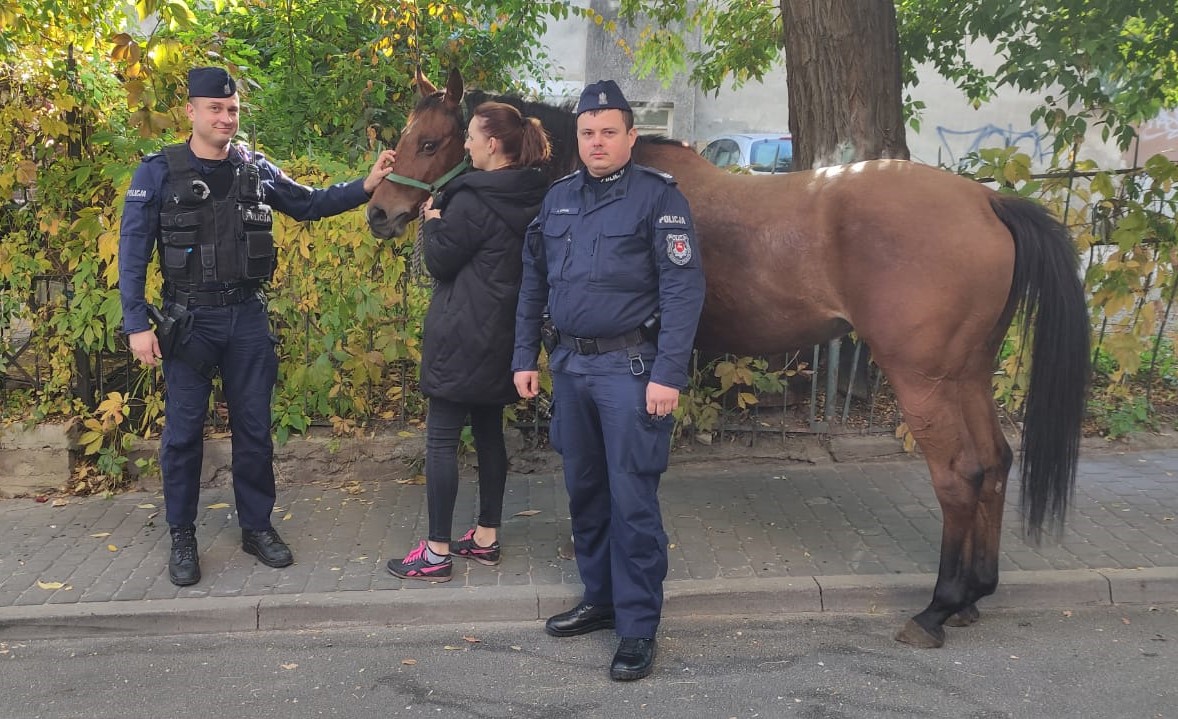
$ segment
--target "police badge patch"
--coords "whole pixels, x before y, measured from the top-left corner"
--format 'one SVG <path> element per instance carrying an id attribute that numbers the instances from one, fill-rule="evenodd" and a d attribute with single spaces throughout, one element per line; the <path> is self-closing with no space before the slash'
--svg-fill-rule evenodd
<path id="1" fill-rule="evenodd" d="M 679 266 L 684 266 L 691 260 L 692 252 L 688 234 L 669 234 L 666 236 L 667 248 L 667 256 L 673 263 Z"/>

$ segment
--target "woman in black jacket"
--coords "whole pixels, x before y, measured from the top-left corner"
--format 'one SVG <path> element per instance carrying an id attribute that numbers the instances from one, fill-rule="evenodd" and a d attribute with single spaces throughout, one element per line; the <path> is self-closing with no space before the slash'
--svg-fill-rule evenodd
<path id="1" fill-rule="evenodd" d="M 490 566 L 500 563 L 497 529 L 500 525 L 508 459 L 503 434 L 503 407 L 518 400 L 511 370 L 516 306 L 522 273 L 522 244 L 526 227 L 536 215 L 549 185 L 538 169 L 552 155 L 548 138 L 538 119 L 525 117 L 511 105 L 489 102 L 477 106 L 470 121 L 465 146 L 477 171 L 451 180 L 435 208 L 429 200 L 423 208 L 424 264 L 437 283 L 425 318 L 420 387 L 429 400 L 426 441 L 426 476 L 429 523 L 428 537 L 404 558 L 389 560 L 388 571 L 401 578 L 443 582 L 452 578 L 452 553 Z M 462 429 L 469 417 L 477 453 L 479 490 L 478 524 L 457 541 L 451 542 L 452 518 L 459 482 L 457 454 Z"/>

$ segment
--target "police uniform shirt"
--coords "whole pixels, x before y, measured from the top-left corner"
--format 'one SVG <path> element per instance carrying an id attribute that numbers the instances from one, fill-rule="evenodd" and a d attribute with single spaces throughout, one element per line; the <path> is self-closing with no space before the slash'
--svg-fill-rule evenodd
<path id="1" fill-rule="evenodd" d="M 120 291 L 124 315 L 123 328 L 127 335 L 149 329 L 144 292 L 148 266 L 159 241 L 159 215 L 169 184 L 167 160 L 162 153 L 154 153 L 144 158 L 137 169 L 125 196 L 120 233 L 119 256 Z M 300 221 L 317 219 L 337 214 L 362 205 L 369 199 L 363 188 L 363 179 L 338 184 L 326 189 L 314 189 L 296 183 L 260 153 L 254 156 L 261 177 L 265 202 L 274 209 Z M 251 157 L 250 151 L 242 145 L 232 145 L 226 162 L 202 161 L 189 150 L 189 162 L 201 175 L 211 180 L 214 173 L 225 173 L 224 163 L 228 162 L 234 171 Z"/>
<path id="2" fill-rule="evenodd" d="M 704 295 L 704 279 L 688 203 L 669 175 L 631 162 L 610 178 L 592 178 L 584 168 L 554 183 L 528 233 L 524 248 L 524 272 L 517 312 L 516 348 L 513 359 L 513 371 L 535 370 L 538 355 L 540 317 L 545 305 L 560 333 L 585 338 L 612 338 L 636 329 L 657 310 L 661 313 L 658 341 L 638 346 L 652 382 L 679 389 L 686 388 L 691 349 Z M 561 344 L 548 361 L 553 370 L 584 374 L 631 372 L 632 366 L 625 349 L 596 355 L 580 354 Z M 605 188 L 588 185 L 602 180 Z"/>

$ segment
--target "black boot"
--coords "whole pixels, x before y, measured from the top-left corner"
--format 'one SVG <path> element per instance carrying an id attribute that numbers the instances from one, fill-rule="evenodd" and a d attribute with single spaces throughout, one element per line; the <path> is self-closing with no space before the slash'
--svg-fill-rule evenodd
<path id="1" fill-rule="evenodd" d="M 545 630 L 549 635 L 557 637 L 567 637 L 576 636 L 608 628 L 613 628 L 615 624 L 614 609 L 612 605 L 595 605 L 583 601 L 571 610 L 552 616 L 546 621 Z"/>
<path id="2" fill-rule="evenodd" d="M 276 530 L 271 528 L 263 530 L 242 530 L 242 547 L 244 551 L 257 557 L 263 564 L 275 568 L 281 568 L 293 564 L 293 555 L 288 545 L 281 539 Z"/>
<path id="3" fill-rule="evenodd" d="M 194 527 L 171 527 L 170 531 L 172 542 L 168 569 L 170 582 L 178 586 L 188 586 L 197 583 L 201 578 L 201 573 L 199 565 L 197 544 Z"/>
<path id="4" fill-rule="evenodd" d="M 616 681 L 630 681 L 640 679 L 647 676 L 651 673 L 656 652 L 656 643 L 654 639 L 638 638 L 622 638 L 610 667 L 610 678 Z"/>

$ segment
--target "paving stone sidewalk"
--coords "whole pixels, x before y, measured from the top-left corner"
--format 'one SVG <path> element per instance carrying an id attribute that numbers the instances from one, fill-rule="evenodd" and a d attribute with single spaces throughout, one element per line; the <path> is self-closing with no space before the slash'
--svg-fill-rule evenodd
<path id="1" fill-rule="evenodd" d="M 256 597 L 405 589 L 415 592 L 444 592 L 453 587 L 511 587 L 563 585 L 574 595 L 579 582 L 574 562 L 559 558 L 558 549 L 568 535 L 567 501 L 558 474 L 510 476 L 501 533 L 504 561 L 496 568 L 457 560 L 454 580 L 445 586 L 397 579 L 387 573 L 384 563 L 407 552 L 426 533 L 425 486 L 376 481 L 281 486 L 273 523 L 293 547 L 297 563 L 283 570 L 269 569 L 242 552 L 229 487 L 204 490 L 197 530 L 204 578 L 196 587 L 178 588 L 169 583 L 165 570 L 169 545 L 160 495 L 139 492 L 108 498 L 72 498 L 62 507 L 23 498 L 0 501 L 0 608 L 207 597 Z M 930 595 L 938 558 L 941 518 L 924 463 L 912 460 L 856 464 L 811 464 L 750 461 L 671 467 L 660 490 L 670 547 L 669 587 L 693 581 L 727 580 L 735 593 L 755 578 L 859 578 L 868 583 L 895 575 L 926 575 Z M 1082 458 L 1072 512 L 1062 542 L 1035 547 L 1018 536 L 1017 481 L 1010 485 L 1000 567 L 1004 573 L 1040 570 L 1178 568 L 1178 450 L 1099 455 Z M 475 483 L 462 482 L 454 534 L 461 534 L 474 504 Z"/>

